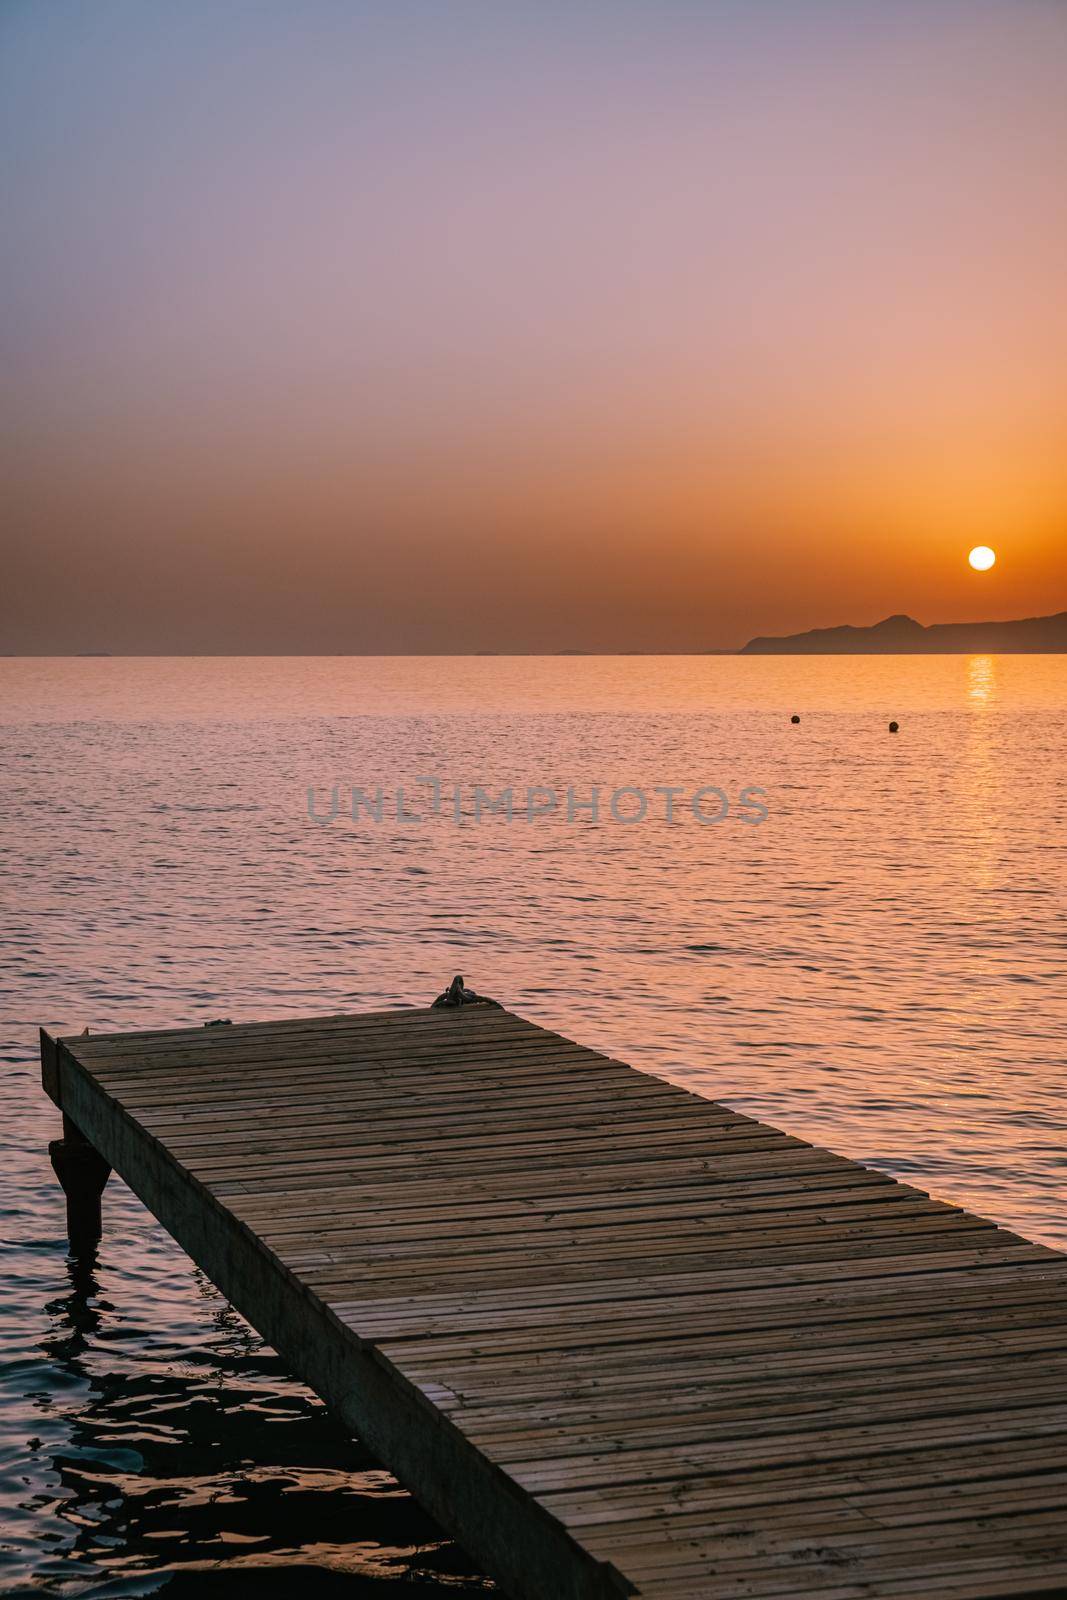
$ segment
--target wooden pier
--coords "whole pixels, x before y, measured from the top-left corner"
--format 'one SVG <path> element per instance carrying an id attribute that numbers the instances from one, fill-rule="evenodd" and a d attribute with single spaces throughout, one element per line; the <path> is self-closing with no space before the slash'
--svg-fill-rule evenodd
<path id="1" fill-rule="evenodd" d="M 42 1040 L 44 1087 L 64 1112 L 67 1137 L 53 1152 L 76 1227 L 111 1165 L 241 1313 L 516 1600 L 601 1600 L 636 1593 L 660 1600 L 861 1600 L 973 1600 L 1067 1593 L 1067 1259 L 901 1184 L 487 1005 Z"/>

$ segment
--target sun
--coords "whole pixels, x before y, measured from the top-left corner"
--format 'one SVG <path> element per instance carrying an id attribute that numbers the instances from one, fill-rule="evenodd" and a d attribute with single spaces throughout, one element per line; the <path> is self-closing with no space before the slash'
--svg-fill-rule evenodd
<path id="1" fill-rule="evenodd" d="M 996 560 L 996 553 L 991 547 L 981 545 L 971 549 L 968 556 L 969 565 L 976 571 L 983 572 L 992 568 Z"/>

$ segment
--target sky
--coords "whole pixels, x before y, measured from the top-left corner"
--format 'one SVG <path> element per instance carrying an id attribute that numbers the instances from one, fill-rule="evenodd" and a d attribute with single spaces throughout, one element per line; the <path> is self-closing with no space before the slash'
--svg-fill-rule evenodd
<path id="1" fill-rule="evenodd" d="M 1034 615 L 1067 608 L 1067 11 L 1060 0 L 452 0 L 0 1 L 0 540 L 0 652 L 319 653 L 716 649 L 773 633 L 907 612 L 926 622 Z M 971 572 L 966 551 L 981 542 L 998 550 L 991 573 Z"/>

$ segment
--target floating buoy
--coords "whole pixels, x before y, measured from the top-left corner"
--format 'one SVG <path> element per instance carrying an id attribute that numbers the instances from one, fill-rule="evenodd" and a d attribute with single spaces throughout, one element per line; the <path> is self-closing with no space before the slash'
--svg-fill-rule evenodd
<path id="1" fill-rule="evenodd" d="M 791 723 L 795 725 L 800 723 L 800 719 L 799 715 L 794 714 L 791 718 Z"/>
<path id="2" fill-rule="evenodd" d="M 890 733 L 896 734 L 899 730 L 899 724 L 895 721 L 891 721 L 888 726 Z"/>

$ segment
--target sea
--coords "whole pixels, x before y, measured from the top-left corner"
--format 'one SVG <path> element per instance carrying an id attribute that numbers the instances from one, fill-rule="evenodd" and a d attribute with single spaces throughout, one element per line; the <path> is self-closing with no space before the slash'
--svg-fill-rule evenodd
<path id="1" fill-rule="evenodd" d="M 40 1090 L 36 1034 L 192 1025 L 428 1003 L 454 976 L 539 1022 L 1055 1246 L 1067 1247 L 1067 656 L 790 657 L 439 657 L 0 659 L 0 1059 L 3 1063 L 0 1318 L 0 1592 L 10 1595 L 338 1597 L 475 1595 L 490 1582 L 277 1359 L 115 1176 L 104 1195 L 104 1236 L 95 1262 L 67 1257 L 63 1200 L 46 1155 L 60 1119 Z"/>

